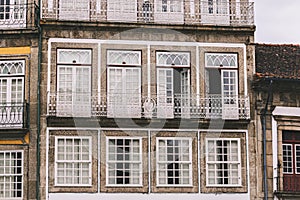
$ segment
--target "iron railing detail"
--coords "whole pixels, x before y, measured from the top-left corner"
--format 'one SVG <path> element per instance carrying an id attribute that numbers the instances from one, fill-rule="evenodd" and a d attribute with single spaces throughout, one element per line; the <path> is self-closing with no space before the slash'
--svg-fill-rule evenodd
<path id="1" fill-rule="evenodd" d="M 254 2 L 243 1 L 239 2 L 228 2 L 224 3 L 210 0 L 200 1 L 194 1 L 190 0 L 186 1 L 180 0 L 171 0 L 176 3 L 164 4 L 161 2 L 145 1 L 141 3 L 137 1 L 131 0 L 121 4 L 115 0 L 104 0 L 102 1 L 90 0 L 78 1 L 78 4 L 69 4 L 58 1 L 56 4 L 51 1 L 44 1 L 42 9 L 42 20 L 49 20 L 74 21 L 102 22 L 143 23 L 166 24 L 207 25 L 233 25 L 237 26 L 254 25 Z"/>
<path id="2" fill-rule="evenodd" d="M 0 129 L 3 128 L 28 128 L 28 121 L 29 117 L 28 116 L 29 112 L 28 111 L 29 107 L 27 103 L 0 103 Z"/>
<path id="3" fill-rule="evenodd" d="M 195 119 L 220 119 L 231 120 L 250 119 L 250 111 L 249 96 L 232 96 L 230 101 L 226 97 L 219 95 L 210 95 L 206 97 L 192 96 L 177 94 L 172 96 L 171 98 L 160 95 L 142 96 L 121 94 L 105 95 L 96 94 L 92 95 L 87 93 L 85 96 L 91 96 L 79 102 L 77 97 L 79 97 L 83 94 L 73 93 L 68 95 L 68 101 L 60 100 L 60 97 L 66 96 L 66 94 L 57 93 L 48 93 L 48 116 L 65 117 L 97 117 L 120 118 L 172 118 Z"/>
<path id="4" fill-rule="evenodd" d="M 0 5 L 0 29 L 33 29 L 37 27 L 39 22 L 38 21 L 39 15 L 40 15 L 39 11 L 39 7 L 34 3 L 29 3 L 27 4 L 12 4 Z"/>

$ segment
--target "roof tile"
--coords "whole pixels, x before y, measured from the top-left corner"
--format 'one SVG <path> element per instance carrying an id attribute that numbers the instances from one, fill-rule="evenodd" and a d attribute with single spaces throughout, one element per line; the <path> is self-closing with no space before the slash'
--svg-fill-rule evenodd
<path id="1" fill-rule="evenodd" d="M 300 45 L 286 44 L 255 44 L 255 53 L 256 67 L 257 77 L 270 77 L 286 79 L 300 79 Z"/>

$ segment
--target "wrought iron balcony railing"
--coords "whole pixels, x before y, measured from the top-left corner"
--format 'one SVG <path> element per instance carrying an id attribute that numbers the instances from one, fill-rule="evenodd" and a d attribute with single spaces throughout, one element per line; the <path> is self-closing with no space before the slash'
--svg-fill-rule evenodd
<path id="1" fill-rule="evenodd" d="M 28 111 L 29 107 L 27 103 L 0 103 L 0 129 L 3 128 L 7 129 L 8 128 L 28 128 Z"/>
<path id="2" fill-rule="evenodd" d="M 37 22 L 38 23 L 39 14 L 39 10 L 38 6 L 34 3 L 28 4 L 7 4 L 3 3 L 5 4 L 0 4 L 0 29 L 32 29 L 38 26 Z"/>
<path id="3" fill-rule="evenodd" d="M 106 96 L 73 93 L 52 93 L 48 95 L 48 116 L 67 117 L 96 117 L 119 118 L 167 118 L 206 119 L 224 119 L 229 120 L 250 119 L 250 111 L 249 98 L 246 96 L 230 96 L 226 97 L 218 95 L 211 95 L 207 97 L 189 96 L 180 94 L 167 97 L 163 95 L 153 95 L 150 97 L 143 97 L 136 94 L 132 94 L 128 95 L 124 94 L 113 94 Z"/>
<path id="4" fill-rule="evenodd" d="M 136 0 L 130 0 L 126 1 L 120 0 L 79 0 L 74 4 L 67 1 L 43 1 L 42 16 L 43 20 L 79 21 L 102 22 L 120 22 L 166 24 L 206 25 L 233 25 L 237 26 L 252 25 L 254 24 L 254 2 L 245 1 L 237 2 L 233 1 L 233 2 L 210 0 L 201 1 L 187 0 L 173 0 L 157 1 L 159 0 L 144 1 L 141 3 Z"/>

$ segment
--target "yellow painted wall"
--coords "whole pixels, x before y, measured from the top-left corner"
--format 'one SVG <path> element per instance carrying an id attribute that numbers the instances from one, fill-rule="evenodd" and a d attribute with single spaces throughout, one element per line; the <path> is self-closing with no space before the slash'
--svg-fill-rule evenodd
<path id="1" fill-rule="evenodd" d="M 24 137 L 22 141 L 22 139 L 12 140 L 0 140 L 0 145 L 17 145 L 22 144 L 26 143 L 24 144 L 29 144 L 30 140 L 29 139 L 29 133 L 27 133 Z"/>
<path id="2" fill-rule="evenodd" d="M 11 55 L 26 54 L 30 54 L 31 49 L 29 48 L 31 47 L 9 47 L 7 48 L 0 48 L 0 56 L 1 54 L 4 55 Z"/>

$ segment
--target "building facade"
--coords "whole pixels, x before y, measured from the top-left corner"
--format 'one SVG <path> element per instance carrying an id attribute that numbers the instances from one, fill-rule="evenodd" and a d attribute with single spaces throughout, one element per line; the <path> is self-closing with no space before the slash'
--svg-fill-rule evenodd
<path id="1" fill-rule="evenodd" d="M 37 20 L 37 16 L 39 16 L 39 11 L 38 6 L 33 1 L 13 0 L 8 0 L 4 1 L 0 1 L 0 199 L 37 199 L 38 176 L 37 167 L 37 153 L 36 149 L 37 145 L 38 126 L 37 122 L 39 118 L 37 117 L 38 107 L 37 87 L 38 73 L 38 61 L 37 57 L 38 53 L 38 38 L 39 34 Z"/>
<path id="2" fill-rule="evenodd" d="M 270 198 L 275 199 L 300 199 L 299 174 L 299 159 L 300 111 L 299 104 L 300 94 L 299 90 L 300 60 L 300 49 L 299 45 L 277 45 L 255 44 L 256 71 L 256 75 L 253 82 L 254 99 L 253 100 L 256 104 L 255 114 L 256 118 L 258 142 L 258 148 L 262 153 L 257 154 L 257 159 L 263 161 L 261 165 L 262 170 L 258 171 L 258 176 L 263 177 L 263 181 L 258 182 L 258 188 L 264 188 L 264 194 Z"/>
<path id="3" fill-rule="evenodd" d="M 109 0 L 71 1 L 41 0 L 42 51 L 40 92 L 41 96 L 40 169 L 40 193 L 42 199 L 118 199 L 123 198 L 168 199 L 173 198 L 204 199 L 252 199 L 257 197 L 256 180 L 256 160 L 250 159 L 255 156 L 256 145 L 249 93 L 254 66 L 254 47 L 250 43 L 254 42 L 253 2 L 230 1 L 156 0 L 152 1 L 130 0 Z"/>

